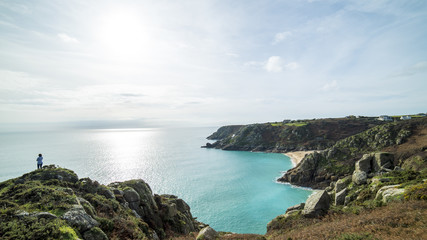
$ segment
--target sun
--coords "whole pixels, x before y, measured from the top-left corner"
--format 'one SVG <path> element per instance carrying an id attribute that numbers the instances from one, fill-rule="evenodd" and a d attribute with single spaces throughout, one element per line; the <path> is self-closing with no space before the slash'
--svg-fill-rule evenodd
<path id="1" fill-rule="evenodd" d="M 143 49 L 144 45 L 148 38 L 148 34 L 146 31 L 142 17 L 137 14 L 133 11 L 129 9 L 117 9 L 106 14 L 100 18 L 99 27 L 97 30 L 97 41 L 104 52 L 105 53 L 120 56 L 126 56 L 140 53 Z"/>

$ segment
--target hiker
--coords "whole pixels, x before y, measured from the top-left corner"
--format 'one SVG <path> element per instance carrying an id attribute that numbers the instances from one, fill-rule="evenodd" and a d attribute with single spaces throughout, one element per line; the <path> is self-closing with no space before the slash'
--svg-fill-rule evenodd
<path id="1" fill-rule="evenodd" d="M 36 159 L 37 163 L 37 169 L 42 169 L 43 161 L 43 159 L 42 154 L 39 154 L 37 160 Z"/>

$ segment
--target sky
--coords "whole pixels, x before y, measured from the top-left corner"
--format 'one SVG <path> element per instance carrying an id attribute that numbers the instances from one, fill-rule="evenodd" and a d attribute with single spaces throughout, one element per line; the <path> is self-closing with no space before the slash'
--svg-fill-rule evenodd
<path id="1" fill-rule="evenodd" d="M 32 0 L 0 0 L 0 124 L 2 128 L 43 124 L 53 125 L 58 124 L 93 127 L 215 126 L 280 121 L 284 119 L 308 119 L 358 115 L 369 116 L 419 113 L 427 111 L 427 1 L 309 0 L 185 0 L 179 1 L 167 0 L 119 1 L 97 0 Z"/>

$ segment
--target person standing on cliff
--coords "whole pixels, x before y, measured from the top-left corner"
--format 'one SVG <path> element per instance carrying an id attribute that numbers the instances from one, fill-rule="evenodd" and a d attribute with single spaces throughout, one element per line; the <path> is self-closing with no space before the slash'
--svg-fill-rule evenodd
<path id="1" fill-rule="evenodd" d="M 37 169 L 42 169 L 43 163 L 43 159 L 42 154 L 39 154 L 37 160 L 36 159 L 37 163 Z"/>

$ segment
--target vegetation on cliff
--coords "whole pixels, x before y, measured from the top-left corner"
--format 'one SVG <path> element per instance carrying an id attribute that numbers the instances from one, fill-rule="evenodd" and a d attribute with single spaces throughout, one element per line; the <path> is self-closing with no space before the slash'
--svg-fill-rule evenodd
<path id="1" fill-rule="evenodd" d="M 374 118 L 338 118 L 336 119 L 322 119 L 297 121 L 286 123 L 271 123 L 244 125 L 227 126 L 219 128 L 215 133 L 208 137 L 209 140 L 219 140 L 213 144 L 209 143 L 204 147 L 228 150 L 259 151 L 284 152 L 303 150 L 320 150 L 328 148 L 334 144 L 339 140 L 361 132 L 373 127 L 385 123 Z"/>
<path id="2" fill-rule="evenodd" d="M 185 235 L 198 230 L 203 226 L 192 217 L 189 206 L 182 200 L 172 195 L 153 195 L 149 186 L 142 180 L 133 180 L 113 183 L 106 186 L 87 178 L 79 179 L 73 171 L 52 166 L 34 171 L 17 178 L 0 183 L 0 235 L 2 239 L 160 239 Z"/>

